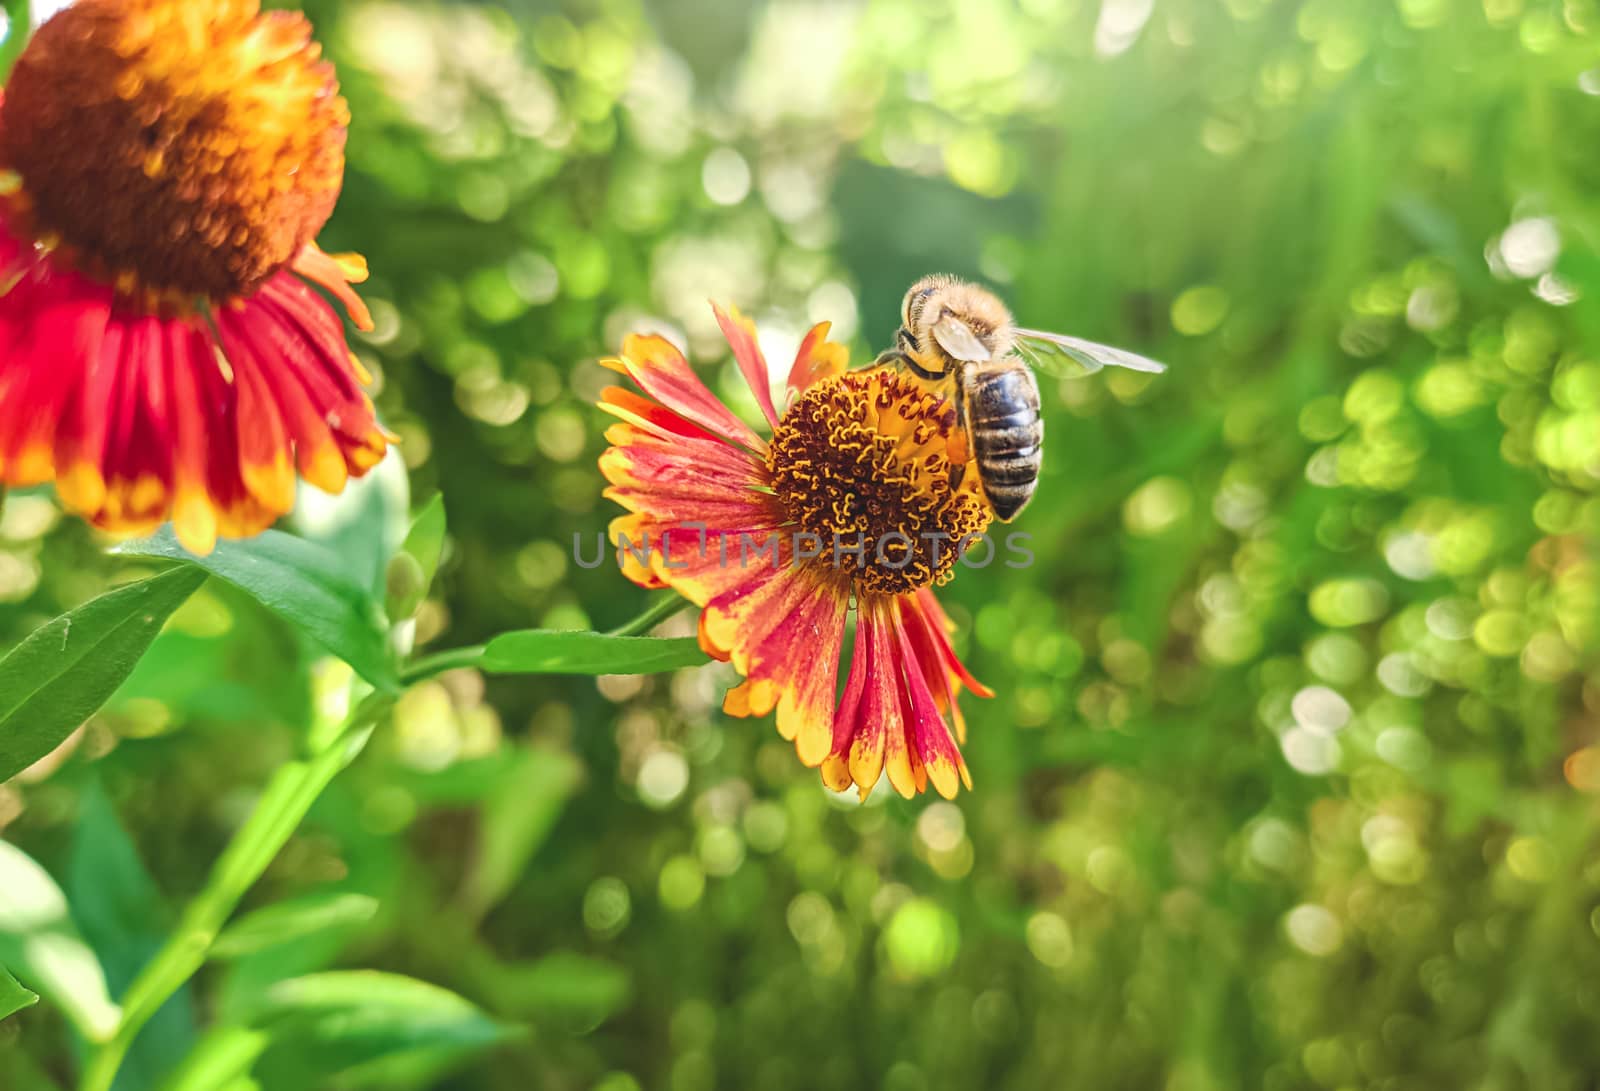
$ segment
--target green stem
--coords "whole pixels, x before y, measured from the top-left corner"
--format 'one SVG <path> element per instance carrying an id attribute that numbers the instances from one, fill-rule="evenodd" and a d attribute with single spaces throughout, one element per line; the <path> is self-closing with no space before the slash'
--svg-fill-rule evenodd
<path id="1" fill-rule="evenodd" d="M 476 666 L 480 663 L 486 651 L 486 645 L 479 644 L 442 651 L 418 658 L 403 668 L 401 672 L 401 682 L 407 685 L 430 678 L 438 674 L 451 670 Z"/>
<path id="2" fill-rule="evenodd" d="M 7 32 L 0 44 L 0 84 L 8 78 L 11 68 L 29 38 L 32 25 L 30 0 L 5 0 L 4 6 L 8 19 Z"/>
<path id="3" fill-rule="evenodd" d="M 691 606 L 691 602 L 675 594 L 670 594 L 627 623 L 611 631 L 606 635 L 617 636 L 628 636 L 639 635 L 647 632 L 661 622 Z"/>
<path id="4" fill-rule="evenodd" d="M 387 703 L 363 702 L 336 737 L 311 758 L 281 767 L 269 782 L 253 812 L 214 865 L 205 887 L 187 907 L 169 939 L 128 987 L 121 1001 L 122 1014 L 114 1035 L 92 1051 L 80 1083 L 80 1091 L 109 1091 L 130 1047 L 148 1020 L 203 964 L 214 940 L 245 894 L 267 868 L 326 786 L 360 753 L 372 731 L 371 722 Z"/>

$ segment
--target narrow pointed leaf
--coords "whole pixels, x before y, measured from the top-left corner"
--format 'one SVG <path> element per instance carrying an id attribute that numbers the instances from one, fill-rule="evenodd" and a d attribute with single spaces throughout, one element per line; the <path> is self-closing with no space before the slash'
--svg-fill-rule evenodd
<path id="1" fill-rule="evenodd" d="M 285 1085 L 310 1086 L 348 1069 L 400 1056 L 463 1056 L 520 1033 L 517 1029 L 493 1020 L 472 1003 L 446 989 L 397 974 L 373 971 L 331 971 L 283 981 L 267 989 L 253 1023 L 271 1035 L 274 1050 L 263 1058 L 263 1072 L 283 1076 Z"/>
<path id="2" fill-rule="evenodd" d="M 431 582 L 437 571 L 442 555 L 447 526 L 442 495 L 436 494 L 421 510 L 414 519 L 401 549 L 417 561 L 422 571 L 425 585 Z"/>
<path id="3" fill-rule="evenodd" d="M 595 675 L 655 673 L 702 665 L 709 661 L 695 639 L 619 636 L 583 631 L 527 630 L 504 633 L 488 643 L 480 666 L 491 673 L 530 673 Z"/>
<path id="4" fill-rule="evenodd" d="M 271 1042 L 270 1035 L 255 1029 L 236 1026 L 223 1026 L 212 1031 L 200 1040 L 189 1054 L 158 1086 L 159 1091 L 222 1091 L 239 1085 Z"/>
<path id="5" fill-rule="evenodd" d="M 170 615 L 205 581 L 204 572 L 190 569 L 167 572 L 108 592 L 36 629 L 0 661 L 0 782 L 5 781 L 52 751 L 104 703 L 133 669 Z"/>
<path id="6" fill-rule="evenodd" d="M 213 945 L 211 955 L 221 958 L 233 958 L 263 950 L 327 930 L 370 921 L 378 909 L 378 902 L 372 897 L 356 893 L 337 892 L 313 894 L 291 901 L 266 906 L 246 915 L 227 928 Z"/>
<path id="7" fill-rule="evenodd" d="M 3 1019 L 38 1002 L 39 996 L 21 985 L 0 965 L 0 1019 Z"/>

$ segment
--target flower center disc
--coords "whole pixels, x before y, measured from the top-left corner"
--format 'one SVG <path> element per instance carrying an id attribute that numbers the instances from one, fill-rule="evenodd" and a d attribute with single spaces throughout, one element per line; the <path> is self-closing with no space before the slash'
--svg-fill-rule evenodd
<path id="1" fill-rule="evenodd" d="M 42 25 L 16 65 L 0 106 L 0 165 L 21 177 L 21 191 L 12 197 L 13 216 L 39 239 L 65 247 L 68 259 L 127 292 L 141 291 L 158 297 L 222 299 L 249 294 L 310 242 L 332 211 L 342 180 L 347 108 L 303 16 L 287 12 L 260 13 L 257 0 L 80 0 Z"/>
<path id="2" fill-rule="evenodd" d="M 955 424 L 955 407 L 908 374 L 881 368 L 847 373 L 819 382 L 802 394 L 780 420 L 771 443 L 768 462 L 776 495 L 801 530 L 817 537 L 823 564 L 837 559 L 837 567 L 867 591 L 897 594 L 946 581 L 958 558 L 960 542 L 988 526 L 991 515 L 976 493 L 976 476 L 969 470 L 959 490 L 952 490 L 947 444 Z"/>

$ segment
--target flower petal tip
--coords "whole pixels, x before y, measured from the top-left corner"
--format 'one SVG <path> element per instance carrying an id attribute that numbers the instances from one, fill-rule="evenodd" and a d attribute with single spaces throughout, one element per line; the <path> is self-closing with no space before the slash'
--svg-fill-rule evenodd
<path id="1" fill-rule="evenodd" d="M 791 368 L 787 383 L 788 397 L 792 400 L 816 383 L 843 372 L 848 363 L 848 349 L 842 344 L 828 340 L 831 323 L 824 321 L 816 324 L 803 339 Z"/>
<path id="2" fill-rule="evenodd" d="M 725 309 L 713 300 L 711 306 L 717 321 L 734 354 L 737 363 L 770 426 L 776 429 L 779 418 L 771 393 L 772 379 L 765 357 L 760 348 L 754 323 L 731 304 Z"/>
<path id="3" fill-rule="evenodd" d="M 193 555 L 206 556 L 214 551 L 217 539 L 218 527 L 216 514 L 209 503 L 202 497 L 194 496 L 180 499 L 175 505 L 173 524 L 175 534 L 180 544 Z"/>

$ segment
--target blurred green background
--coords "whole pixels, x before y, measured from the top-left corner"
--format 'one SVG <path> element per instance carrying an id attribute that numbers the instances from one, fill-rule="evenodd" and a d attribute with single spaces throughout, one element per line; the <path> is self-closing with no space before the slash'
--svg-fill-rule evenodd
<path id="1" fill-rule="evenodd" d="M 1046 380 L 1048 452 L 1038 497 L 1015 528 L 1034 534 L 1035 567 L 961 572 L 943 596 L 961 627 L 957 646 L 998 697 L 966 703 L 975 789 L 956 800 L 834 797 L 764 722 L 722 717 L 723 666 L 651 678 L 489 680 L 460 671 L 414 689 L 362 759 L 329 789 L 247 904 L 335 892 L 377 899 L 372 919 L 209 966 L 150 1026 L 118 1087 L 143 1088 L 270 982 L 324 967 L 384 967 L 451 988 L 523 1036 L 344 1072 L 332 1086 L 706 1091 L 713 1088 L 1580 1089 L 1600 1088 L 1600 679 L 1595 658 L 1600 497 L 1600 4 L 1595 0 L 958 0 L 414 3 L 308 3 L 354 111 L 345 197 L 323 243 L 368 254 L 377 331 L 358 345 L 405 463 L 343 505 L 307 505 L 312 529 L 401 486 L 444 497 L 452 534 L 442 578 L 416 625 L 423 647 L 449 648 L 513 627 L 614 627 L 647 601 L 610 566 L 584 571 L 570 559 L 616 512 L 600 495 L 599 357 L 631 329 L 670 329 L 730 399 L 740 386 L 705 300 L 732 300 L 758 319 L 770 358 L 785 362 L 808 323 L 829 318 L 862 361 L 889 340 L 904 287 L 931 270 L 982 278 L 1010 300 L 1022 322 L 1113 342 L 1170 362 L 1167 376 Z M 63 753 L 0 789 L 0 829 L 61 881 L 116 990 L 156 945 L 273 769 L 293 753 L 335 675 L 259 607 L 213 582 L 183 610 L 123 692 Z M 8 642 L 128 572 L 39 491 L 10 498 L 0 525 L 0 631 Z M 31 1088 L 73 1070 L 63 1018 L 44 1004 L 0 1023 L 0 1087 Z M 312 1087 L 288 1063 L 246 1087 Z"/>

